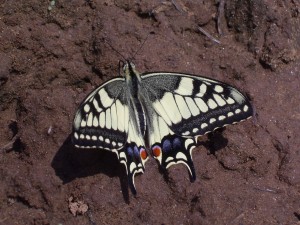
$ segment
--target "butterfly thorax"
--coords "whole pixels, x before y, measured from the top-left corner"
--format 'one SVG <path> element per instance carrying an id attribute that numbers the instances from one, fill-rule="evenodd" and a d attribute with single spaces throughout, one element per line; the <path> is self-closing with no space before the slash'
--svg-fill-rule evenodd
<path id="1" fill-rule="evenodd" d="M 145 112 L 140 100 L 139 93 L 140 95 L 140 90 L 139 92 L 141 81 L 141 77 L 138 71 L 136 71 L 135 66 L 134 64 L 129 61 L 127 61 L 123 68 L 126 82 L 129 94 L 129 103 L 133 109 L 134 109 L 132 113 L 136 114 L 135 115 L 133 123 L 136 127 L 136 128 L 143 136 L 145 133 L 146 127 L 146 123 Z"/>
<path id="2" fill-rule="evenodd" d="M 139 89 L 141 80 L 140 74 L 136 71 L 135 66 L 134 64 L 128 61 L 127 61 L 123 68 L 124 72 L 125 79 L 130 92 L 132 97 L 137 98 L 138 96 Z"/>

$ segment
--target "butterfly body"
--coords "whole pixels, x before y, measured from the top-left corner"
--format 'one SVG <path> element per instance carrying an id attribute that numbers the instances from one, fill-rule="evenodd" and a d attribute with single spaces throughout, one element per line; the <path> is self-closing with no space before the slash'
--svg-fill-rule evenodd
<path id="1" fill-rule="evenodd" d="M 133 193 L 136 193 L 134 182 L 135 173 L 143 173 L 145 169 L 144 165 L 150 155 L 154 157 L 165 170 L 175 164 L 182 163 L 187 166 L 192 182 L 196 177 L 192 157 L 192 151 L 196 144 L 197 137 L 212 131 L 218 128 L 244 120 L 252 116 L 253 111 L 250 102 L 236 89 L 225 83 L 203 77 L 186 74 L 164 72 L 140 74 L 135 70 L 134 64 L 128 61 L 124 66 L 124 77 L 114 78 L 94 90 L 81 104 L 74 119 L 72 140 L 76 147 L 85 148 L 97 148 L 109 150 L 116 153 L 120 162 L 124 164 L 127 172 L 129 184 Z"/>

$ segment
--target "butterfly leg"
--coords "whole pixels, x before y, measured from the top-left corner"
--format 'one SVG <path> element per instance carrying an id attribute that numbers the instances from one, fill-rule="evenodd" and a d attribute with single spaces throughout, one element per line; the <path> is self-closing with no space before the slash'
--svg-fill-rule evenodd
<path id="1" fill-rule="evenodd" d="M 175 164 L 183 163 L 188 169 L 192 183 L 196 178 L 195 171 L 191 153 L 196 144 L 195 140 L 191 138 L 186 138 L 176 135 L 167 135 L 162 139 L 161 143 L 156 143 L 152 145 L 151 149 L 153 157 L 159 162 L 163 169 L 166 169 Z"/>

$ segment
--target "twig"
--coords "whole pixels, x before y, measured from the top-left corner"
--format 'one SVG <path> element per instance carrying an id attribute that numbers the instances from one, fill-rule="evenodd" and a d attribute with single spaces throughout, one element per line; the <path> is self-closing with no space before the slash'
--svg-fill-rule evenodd
<path id="1" fill-rule="evenodd" d="M 240 214 L 234 219 L 230 222 L 230 224 L 234 224 L 243 217 L 244 217 L 245 212 L 243 212 Z"/>
<path id="2" fill-rule="evenodd" d="M 225 0 L 220 0 L 218 10 L 217 26 L 218 31 L 219 35 L 223 35 L 223 33 L 221 29 L 221 18 L 223 18 L 224 14 Z"/>
<path id="3" fill-rule="evenodd" d="M 171 0 L 172 3 L 178 11 L 182 13 L 182 11 L 178 6 L 175 0 Z"/>
<path id="4" fill-rule="evenodd" d="M 277 195 L 278 191 L 270 188 L 266 188 L 254 187 L 254 189 L 261 191 L 273 193 L 276 193 Z"/>
<path id="5" fill-rule="evenodd" d="M 216 43 L 218 44 L 222 43 L 220 41 L 215 38 L 202 28 L 199 26 L 198 27 L 199 31 L 206 36 L 211 40 Z"/>
<path id="6" fill-rule="evenodd" d="M 8 218 L 9 217 L 4 217 L 6 218 L 0 219 L 0 223 L 5 222 Z"/>

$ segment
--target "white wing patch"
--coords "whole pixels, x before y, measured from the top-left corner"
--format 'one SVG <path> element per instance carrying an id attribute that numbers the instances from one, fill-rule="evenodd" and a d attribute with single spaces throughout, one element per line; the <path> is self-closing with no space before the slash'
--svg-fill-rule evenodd
<path id="1" fill-rule="evenodd" d="M 97 113 L 100 113 L 102 110 L 103 109 L 99 107 L 98 102 L 95 98 L 93 101 L 93 104 L 95 108 L 97 111 Z"/>
<path id="2" fill-rule="evenodd" d="M 93 121 L 93 125 L 94 127 L 98 127 L 99 125 L 97 116 L 95 114 Z"/>
<path id="3" fill-rule="evenodd" d="M 187 118 L 191 117 L 191 113 L 187 104 L 185 100 L 182 96 L 178 95 L 175 95 L 175 99 L 181 115 L 184 119 L 189 119 Z"/>
<path id="4" fill-rule="evenodd" d="M 116 109 L 116 104 L 114 103 L 111 108 L 111 114 L 112 128 L 113 130 L 117 130 L 118 126 L 118 119 Z"/>
<path id="5" fill-rule="evenodd" d="M 205 113 L 206 112 L 208 111 L 208 106 L 201 98 L 197 98 L 196 96 L 195 101 L 200 111 Z"/>
<path id="6" fill-rule="evenodd" d="M 172 123 L 172 122 L 169 117 L 164 108 L 159 100 L 158 100 L 154 102 L 153 103 L 153 107 L 157 112 L 159 115 L 163 117 L 166 123 L 170 126 Z"/>
<path id="7" fill-rule="evenodd" d="M 107 108 L 111 106 L 114 100 L 108 96 L 108 95 L 104 88 L 102 88 L 101 90 L 100 88 L 98 95 L 100 96 L 101 102 L 104 108 Z"/>
<path id="8" fill-rule="evenodd" d="M 106 129 L 110 130 L 111 128 L 112 119 L 111 116 L 110 108 L 108 108 L 105 113 L 106 117 L 105 126 L 106 124 Z"/>
<path id="9" fill-rule="evenodd" d="M 128 115 L 126 115 L 125 111 L 125 107 L 127 106 L 122 105 L 120 101 L 117 98 L 116 103 L 116 110 L 117 114 L 116 116 L 118 119 L 117 125 L 117 129 L 121 131 L 122 132 L 126 131 L 125 130 L 125 122 L 127 117 L 128 119 Z"/>
<path id="10" fill-rule="evenodd" d="M 213 96 L 215 100 L 219 106 L 223 106 L 227 104 L 226 103 L 224 99 L 218 94 L 213 94 Z"/>
<path id="11" fill-rule="evenodd" d="M 200 114 L 200 111 L 195 102 L 191 97 L 185 97 L 186 102 L 188 107 L 189 107 L 189 109 L 193 116 L 196 116 Z"/>
<path id="12" fill-rule="evenodd" d="M 128 106 L 125 106 L 124 104 L 124 124 L 125 122 L 124 126 L 125 124 L 124 128 L 126 132 L 128 129 L 128 124 L 130 124 L 126 122 L 129 120 L 129 110 Z"/>
<path id="13" fill-rule="evenodd" d="M 99 118 L 100 123 L 100 127 L 103 128 L 105 127 L 105 112 L 101 112 Z"/>
<path id="14" fill-rule="evenodd" d="M 210 109 L 214 109 L 217 108 L 217 104 L 216 103 L 213 99 L 209 99 L 208 101 L 208 105 Z"/>
<path id="15" fill-rule="evenodd" d="M 166 92 L 162 99 L 160 101 L 161 105 L 163 106 L 165 111 L 168 116 L 169 119 L 175 124 L 181 121 L 182 119 L 181 113 L 180 112 L 175 101 L 173 94 L 169 92 Z"/>
<path id="16" fill-rule="evenodd" d="M 162 117 L 155 115 L 154 114 L 152 118 L 154 122 L 153 124 L 152 133 L 152 137 L 150 140 L 150 145 L 155 144 L 153 143 L 160 142 L 163 138 L 163 137 L 173 133 L 170 129 L 166 123 L 162 118 Z"/>
<path id="17" fill-rule="evenodd" d="M 199 98 L 203 97 L 206 92 L 207 88 L 207 85 L 204 83 L 203 82 L 200 86 L 200 90 L 199 93 L 196 94 L 196 97 L 201 97 Z"/>
<path id="18" fill-rule="evenodd" d="M 177 94 L 185 96 L 188 95 L 188 96 L 192 94 L 193 89 L 189 88 L 193 86 L 193 79 L 185 77 L 183 77 L 180 82 L 180 83 L 178 87 L 175 91 L 176 94 L 177 92 Z"/>

